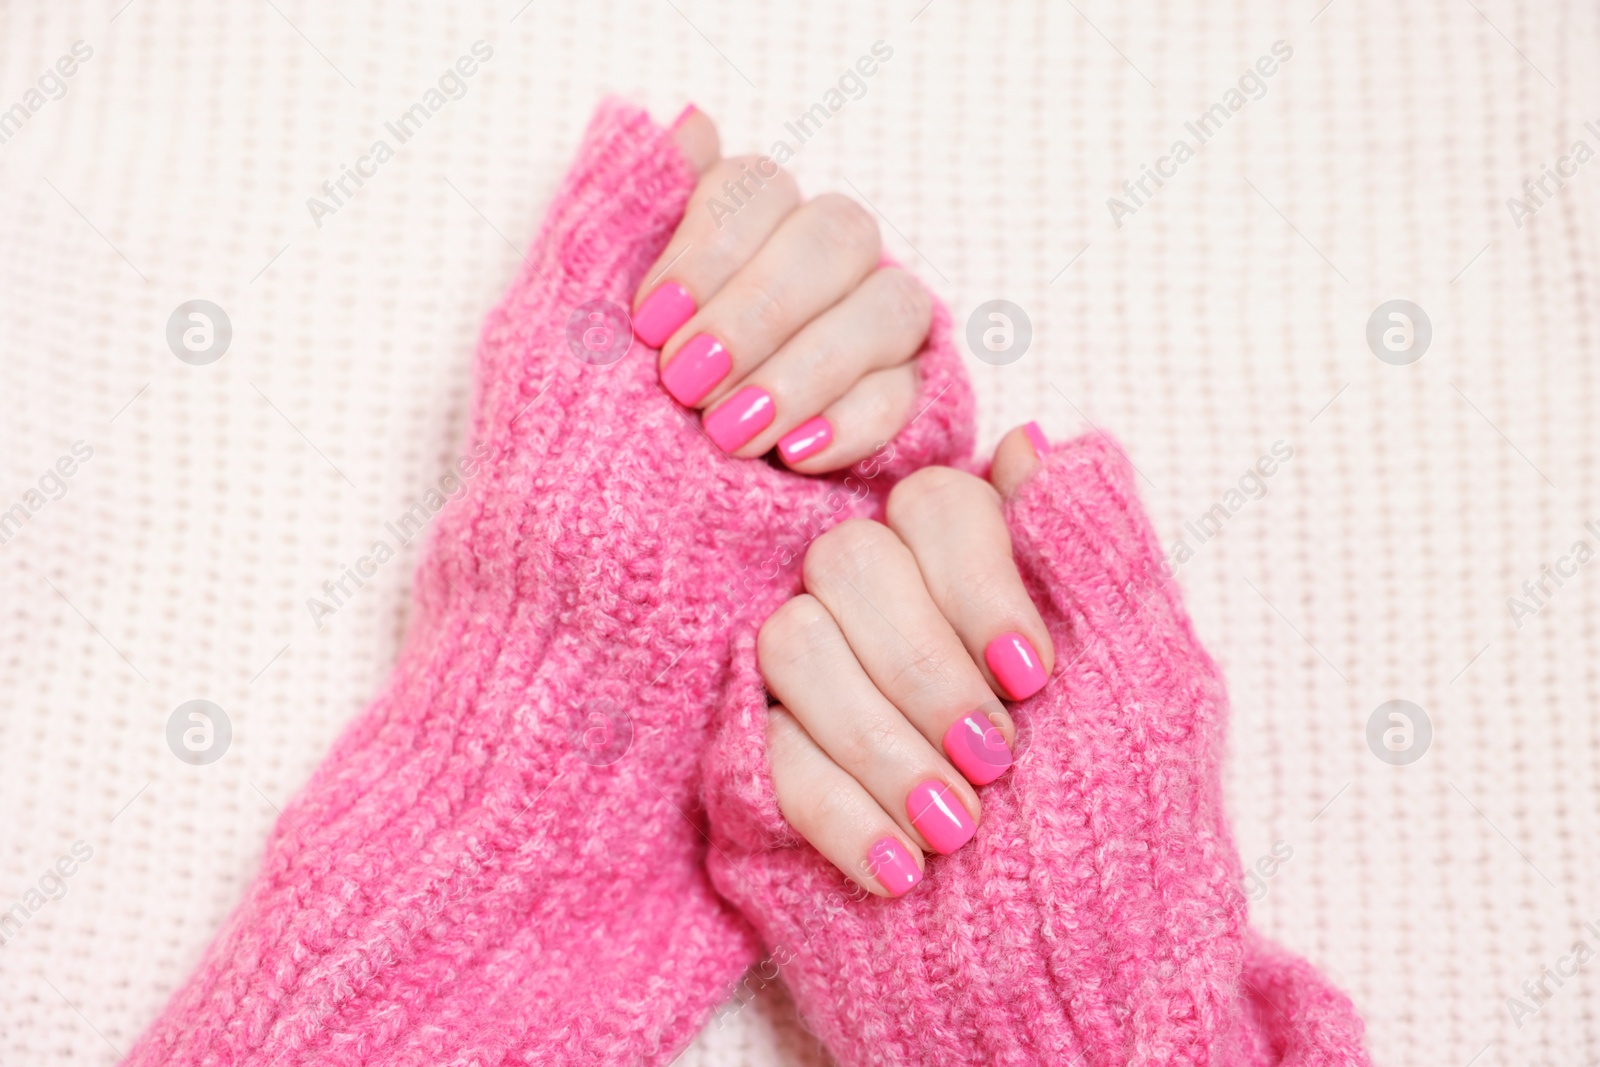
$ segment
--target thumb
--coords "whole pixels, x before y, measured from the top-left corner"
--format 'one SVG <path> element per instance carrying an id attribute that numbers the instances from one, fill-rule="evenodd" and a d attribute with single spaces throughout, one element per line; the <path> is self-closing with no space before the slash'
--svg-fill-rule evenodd
<path id="1" fill-rule="evenodd" d="M 673 122 L 670 128 L 673 140 L 686 161 L 692 166 L 697 176 L 703 175 L 720 156 L 720 142 L 714 122 L 693 103 L 689 103 Z"/>

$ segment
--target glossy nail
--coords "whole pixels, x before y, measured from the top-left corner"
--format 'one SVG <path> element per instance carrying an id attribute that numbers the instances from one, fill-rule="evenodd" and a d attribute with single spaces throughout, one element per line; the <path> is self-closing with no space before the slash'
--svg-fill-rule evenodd
<path id="1" fill-rule="evenodd" d="M 833 441 L 833 428 L 826 418 L 818 416 L 803 423 L 782 437 L 778 443 L 778 451 L 785 464 L 793 465 L 821 451 Z"/>
<path id="2" fill-rule="evenodd" d="M 901 842 L 891 836 L 885 836 L 874 843 L 868 851 L 867 865 L 870 871 L 883 888 L 893 897 L 902 896 L 916 886 L 922 879 L 923 873 Z"/>
<path id="3" fill-rule="evenodd" d="M 683 286 L 673 282 L 660 285 L 640 305 L 632 320 L 634 333 L 649 346 L 658 348 L 696 312 L 697 306 L 693 298 Z"/>
<path id="4" fill-rule="evenodd" d="M 974 711 L 964 716 L 952 725 L 943 737 L 942 746 L 949 759 L 972 785 L 983 785 L 993 781 L 1006 771 L 1013 763 L 1013 755 L 1001 731 L 979 712 Z"/>
<path id="5" fill-rule="evenodd" d="M 1047 677 L 1038 654 L 1026 637 L 1015 631 L 1003 633 L 992 640 L 985 649 L 985 661 L 1007 696 L 1013 700 L 1022 700 L 1031 696 L 1045 685 Z"/>
<path id="6" fill-rule="evenodd" d="M 930 780 L 922 783 L 912 789 L 907 799 L 907 811 L 910 821 L 932 848 L 942 854 L 950 854 L 971 839 L 977 827 L 957 797 L 941 782 Z"/>
<path id="7" fill-rule="evenodd" d="M 731 356 L 720 342 L 710 334 L 700 333 L 686 343 L 660 371 L 660 380 L 669 393 L 684 406 L 692 406 L 700 401 L 725 378 L 731 369 Z"/>
<path id="8" fill-rule="evenodd" d="M 1049 449 L 1049 442 L 1036 422 L 1030 421 L 1024 427 L 1024 431 L 1037 456 L 1043 457 Z"/>
<path id="9" fill-rule="evenodd" d="M 726 453 L 732 454 L 749 442 L 770 424 L 775 415 L 775 406 L 772 398 L 763 388 L 748 386 L 740 390 L 714 410 L 704 415 L 702 422 L 707 435 Z"/>
<path id="10" fill-rule="evenodd" d="M 673 121 L 668 129 L 675 130 L 678 128 L 697 110 L 696 105 L 690 102 L 685 107 Z"/>

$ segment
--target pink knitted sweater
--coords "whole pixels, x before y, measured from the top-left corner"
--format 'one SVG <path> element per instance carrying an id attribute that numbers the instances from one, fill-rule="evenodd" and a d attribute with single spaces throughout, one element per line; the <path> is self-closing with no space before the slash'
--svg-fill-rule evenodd
<path id="1" fill-rule="evenodd" d="M 1219 774 L 1226 700 L 1221 675 L 1195 638 L 1153 530 L 1138 505 L 1130 465 L 1108 439 L 1093 434 L 1054 448 L 1006 505 L 1017 563 L 1056 644 L 1057 668 L 1046 689 L 1012 709 L 1018 726 L 1017 760 L 1010 772 L 981 791 L 985 817 L 971 842 L 950 856 L 929 856 L 926 879 L 906 897 L 888 900 L 859 892 L 789 828 L 778 811 L 764 759 L 765 699 L 747 637 L 737 644 L 734 681 L 708 758 L 707 797 L 713 831 L 708 863 L 717 888 L 755 923 L 768 953 L 740 993 L 780 973 L 812 1029 L 844 1064 L 1366 1065 L 1362 1025 L 1350 1002 L 1310 966 L 1248 931 L 1240 866 L 1223 809 Z"/>
<path id="2" fill-rule="evenodd" d="M 668 1063 L 756 963 L 778 959 L 807 1019 L 844 1063 L 1365 1063 L 1355 1013 L 1313 970 L 1249 937 L 1216 779 L 1223 695 L 1213 667 L 1195 643 L 1169 584 L 1149 581 L 1152 542 L 1114 455 L 1088 441 L 1060 449 L 1011 507 L 1019 555 L 1058 644 L 1058 679 L 1017 712 L 1025 752 L 1013 772 L 985 791 L 985 823 L 961 853 L 931 862 L 926 883 L 905 900 L 848 899 L 845 880 L 793 837 L 776 814 L 764 763 L 763 700 L 752 641 L 763 617 L 795 591 L 805 543 L 837 520 L 876 513 L 893 479 L 928 462 L 964 462 L 972 440 L 971 397 L 941 308 L 922 356 L 920 415 L 872 461 L 843 478 L 805 479 L 761 462 L 727 460 L 656 383 L 654 353 L 640 346 L 609 367 L 576 359 L 565 338 L 573 311 L 596 298 L 624 305 L 679 219 L 695 178 L 665 133 L 633 107 L 603 105 L 515 283 L 484 326 L 471 435 L 487 467 L 445 511 L 417 573 L 413 626 L 389 684 L 347 731 L 275 828 L 256 879 L 193 973 L 125 1061 L 138 1067 Z"/>

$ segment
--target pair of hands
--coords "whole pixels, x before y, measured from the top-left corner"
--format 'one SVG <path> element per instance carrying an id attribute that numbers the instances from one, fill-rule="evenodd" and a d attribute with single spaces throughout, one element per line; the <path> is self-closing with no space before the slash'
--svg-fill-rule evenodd
<path id="1" fill-rule="evenodd" d="M 929 467 L 902 480 L 889 495 L 885 523 L 850 519 L 815 539 L 804 558 L 805 593 L 784 604 L 765 622 L 758 640 L 758 663 L 771 695 L 767 748 L 776 798 L 789 824 L 846 875 L 875 895 L 900 896 L 921 881 L 926 850 L 949 854 L 971 839 L 982 813 L 975 787 L 998 778 L 1011 765 L 1015 728 L 999 699 L 1025 700 L 1044 685 L 1053 667 L 1054 648 L 1014 564 L 1001 502 L 1036 469 L 1045 439 L 1032 423 L 1001 439 L 987 481 L 951 468 Z M 683 221 L 633 299 L 634 332 L 660 351 L 661 384 L 684 406 L 699 410 L 706 435 L 728 455 L 751 459 L 772 452 L 799 474 L 839 471 L 867 458 L 911 421 L 917 388 L 915 358 L 929 331 L 933 301 L 910 273 L 882 262 L 878 226 L 869 211 L 837 193 L 802 202 L 793 179 L 769 160 L 752 156 L 722 158 L 714 124 L 691 105 L 674 124 L 674 140 L 700 177 Z"/>

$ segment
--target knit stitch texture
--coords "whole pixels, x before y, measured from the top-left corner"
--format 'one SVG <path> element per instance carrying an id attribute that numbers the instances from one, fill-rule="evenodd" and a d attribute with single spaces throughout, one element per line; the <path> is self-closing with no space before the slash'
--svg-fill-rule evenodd
<path id="1" fill-rule="evenodd" d="M 1020 571 L 1052 634 L 1058 665 L 1048 687 L 1015 708 L 1019 757 L 1009 774 L 981 790 L 984 818 L 971 842 L 950 856 L 929 855 L 926 879 L 903 899 L 861 894 L 787 826 L 777 808 L 764 753 L 766 702 L 750 646 L 740 644 L 738 674 L 708 760 L 706 783 L 715 846 L 708 858 L 714 882 L 755 923 L 769 954 L 751 981 L 782 974 L 806 1021 L 842 1064 L 1295 1065 L 1367 1065 L 1362 1024 L 1349 1001 L 1310 966 L 1249 932 L 1240 866 L 1223 809 L 1219 774 L 1226 701 L 1220 673 L 1195 638 L 1174 581 L 1163 575 L 1161 549 L 1138 503 L 1128 462 L 1105 437 L 1093 434 L 1048 451 L 1042 466 L 1008 501 L 1007 516 Z"/>
<path id="2" fill-rule="evenodd" d="M 656 1063 L 676 1056 L 757 955 L 752 931 L 712 889 L 703 866 L 705 839 L 697 776 L 713 710 L 731 667 L 730 638 L 749 633 L 792 591 L 806 540 L 839 520 L 876 511 L 895 477 L 924 464 L 962 460 L 972 445 L 971 396 L 942 311 L 920 361 L 919 417 L 875 458 L 842 478 L 804 478 L 763 462 L 727 459 L 657 383 L 657 353 L 638 343 L 616 364 L 595 367 L 569 350 L 566 326 L 578 306 L 602 298 L 624 307 L 680 219 L 696 177 L 667 134 L 635 108 L 611 102 L 601 107 L 517 279 L 481 334 L 471 435 L 485 466 L 441 514 L 415 579 L 413 623 L 387 688 L 351 726 L 276 826 L 257 877 L 194 973 L 126 1059 L 134 1067 Z"/>
<path id="3" fill-rule="evenodd" d="M 967 848 L 930 863 L 927 881 L 902 901 L 864 898 L 784 824 L 772 796 L 764 746 L 766 702 L 754 661 L 755 628 L 795 587 L 805 543 L 838 520 L 877 513 L 893 480 L 922 464 L 967 461 L 972 401 L 940 307 L 923 354 L 917 419 L 876 458 L 846 478 L 811 479 L 721 454 L 656 383 L 654 352 L 639 346 L 614 366 L 590 366 L 566 348 L 571 313 L 596 297 L 624 305 L 678 221 L 695 178 L 666 135 L 635 108 L 607 103 L 597 116 L 520 275 L 483 330 L 471 435 L 486 467 L 446 509 L 416 577 L 413 625 L 391 680 L 280 819 L 255 882 L 194 973 L 127 1059 L 133 1065 L 667 1063 L 764 951 L 757 975 L 783 974 L 810 1023 L 843 1063 L 1366 1064 L 1355 1012 L 1311 967 L 1250 935 L 1218 782 L 1224 701 L 1220 677 L 1191 632 L 1118 453 L 1096 438 L 1060 447 L 1008 506 L 1019 564 L 1055 638 L 1060 665 L 1050 687 L 1017 709 L 1020 762 L 985 794 L 985 820 Z"/>

